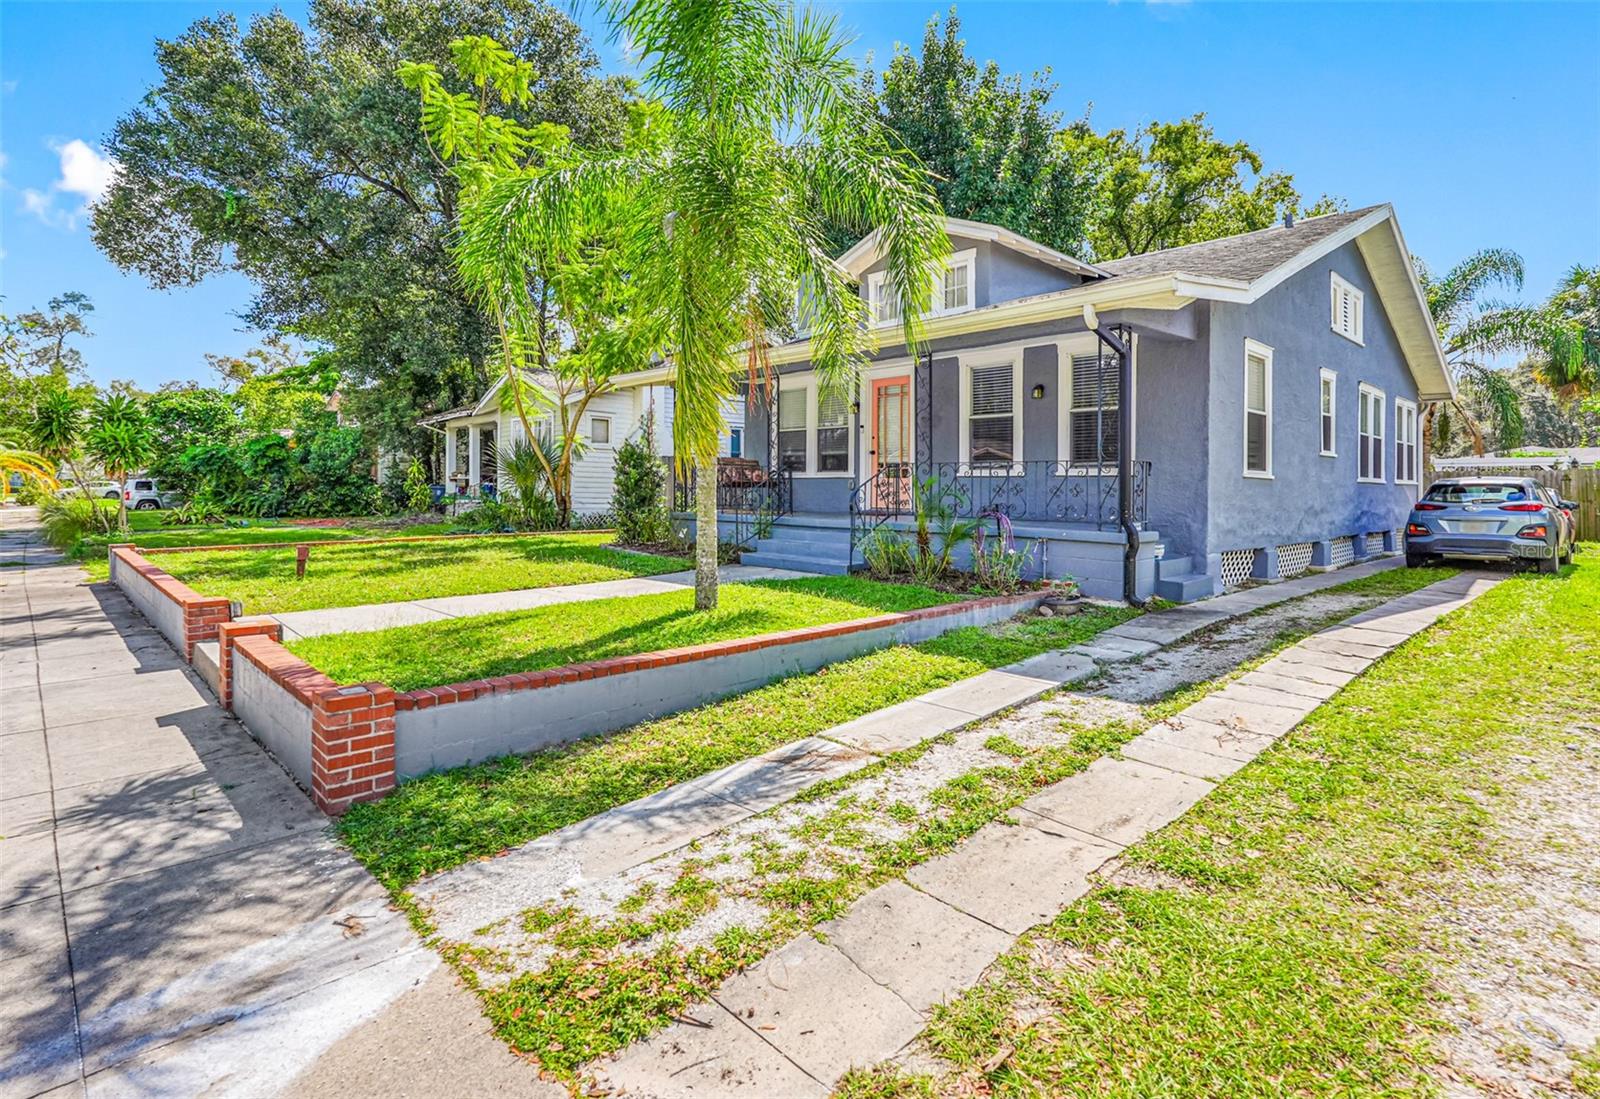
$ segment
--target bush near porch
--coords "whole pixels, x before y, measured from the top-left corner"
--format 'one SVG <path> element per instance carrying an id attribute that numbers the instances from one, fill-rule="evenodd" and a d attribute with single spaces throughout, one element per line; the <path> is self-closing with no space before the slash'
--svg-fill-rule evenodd
<path id="1" fill-rule="evenodd" d="M 290 643 L 289 650 L 340 683 L 383 681 L 399 691 L 483 679 L 601 659 L 697 645 L 956 602 L 963 598 L 912 585 L 882 583 L 856 577 L 822 577 L 797 580 L 723 584 L 717 610 L 695 612 L 692 589 L 653 595 L 627 596 L 447 620 L 364 633 L 324 635 Z"/>
<path id="2" fill-rule="evenodd" d="M 313 545 L 304 579 L 296 579 L 295 549 L 210 550 L 159 555 L 159 566 L 197 591 L 242 602 L 246 614 L 262 614 L 576 584 L 662 574 L 692 567 L 686 559 L 634 553 L 606 547 L 613 535 L 602 533 L 548 533 L 518 537 L 462 538 L 388 544 Z"/>

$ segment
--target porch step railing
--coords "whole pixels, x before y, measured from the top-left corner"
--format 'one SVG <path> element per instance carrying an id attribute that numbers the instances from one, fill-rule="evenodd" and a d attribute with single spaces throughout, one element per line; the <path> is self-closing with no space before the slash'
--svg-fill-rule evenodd
<path id="1" fill-rule="evenodd" d="M 1039 460 L 1004 464 L 961 462 L 923 463 L 920 471 L 910 463 L 888 464 L 854 486 L 850 502 L 852 560 L 856 549 L 872 532 L 890 521 L 913 518 L 916 512 L 918 492 L 930 493 L 934 506 L 962 519 L 1000 513 L 1015 521 L 1089 525 L 1102 530 L 1120 528 L 1119 470 L 1114 463 L 1088 464 L 1057 460 Z M 1133 485 L 1132 519 L 1141 526 L 1145 521 L 1151 462 L 1132 462 Z"/>
<path id="2" fill-rule="evenodd" d="M 793 511 L 793 476 L 788 470 L 771 473 L 759 471 L 759 480 L 744 476 L 734 479 L 719 475 L 716 487 L 717 510 L 723 521 L 731 520 L 733 530 L 732 545 L 743 546 L 770 535 L 772 521 Z M 693 514 L 696 506 L 698 476 L 692 470 L 688 480 L 675 480 L 673 492 L 673 510 Z"/>

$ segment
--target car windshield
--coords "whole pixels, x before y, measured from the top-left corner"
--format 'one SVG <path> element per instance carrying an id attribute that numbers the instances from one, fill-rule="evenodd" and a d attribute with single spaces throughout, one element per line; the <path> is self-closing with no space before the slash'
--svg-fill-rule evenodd
<path id="1" fill-rule="evenodd" d="M 1528 499 L 1528 495 L 1522 486 L 1514 484 L 1476 483 L 1458 483 L 1432 486 L 1424 498 L 1429 501 L 1451 504 L 1516 502 Z"/>

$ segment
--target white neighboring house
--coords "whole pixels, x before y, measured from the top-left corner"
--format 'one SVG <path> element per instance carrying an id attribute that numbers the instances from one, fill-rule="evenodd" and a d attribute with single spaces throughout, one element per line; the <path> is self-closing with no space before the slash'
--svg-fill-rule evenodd
<path id="1" fill-rule="evenodd" d="M 610 510 L 614 484 L 615 452 L 622 443 L 642 431 L 646 420 L 653 412 L 658 455 L 668 459 L 673 452 L 671 443 L 673 392 L 670 386 L 649 385 L 606 391 L 590 399 L 578 430 L 586 449 L 572 464 L 572 508 L 576 515 L 596 514 Z M 523 425 L 512 400 L 502 401 L 506 380 L 502 377 L 474 404 L 431 415 L 417 422 L 443 436 L 445 447 L 444 469 L 447 495 L 474 493 L 482 484 L 494 484 L 499 491 L 515 491 L 513 486 L 497 477 L 499 446 L 514 446 L 523 436 Z M 721 438 L 720 454 L 738 456 L 743 448 L 744 406 L 741 400 L 731 400 L 726 409 L 727 428 Z M 534 419 L 536 432 L 553 432 L 556 418 L 550 411 Z M 554 378 L 546 374 L 530 374 L 530 380 L 553 393 Z M 567 401 L 573 405 L 581 398 L 575 393 Z"/>

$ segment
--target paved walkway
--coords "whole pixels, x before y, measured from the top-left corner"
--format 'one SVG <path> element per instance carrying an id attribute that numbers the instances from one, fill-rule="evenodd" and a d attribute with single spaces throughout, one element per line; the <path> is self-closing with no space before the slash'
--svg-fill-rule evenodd
<path id="1" fill-rule="evenodd" d="M 0 510 L 0 1021 L 0 1097 L 136 1095 L 182 1096 L 536 1094 L 545 1086 L 489 1032 L 476 1003 L 388 905 L 384 891 L 326 833 L 326 820 L 237 723 L 225 716 L 162 640 L 110 585 L 89 585 L 35 540 L 32 511 Z"/>
<path id="2" fill-rule="evenodd" d="M 922 1032 L 932 1007 L 966 989 L 1023 931 L 1052 917 L 1090 889 L 1092 873 L 1127 846 L 1175 819 L 1391 649 L 1498 583 L 1500 578 L 1464 574 L 1370 610 L 1292 646 L 1235 682 L 1143 733 L 1114 755 L 1028 799 L 1009 822 L 987 825 L 955 851 L 910 870 L 905 881 L 889 883 L 860 898 L 849 913 L 786 945 L 756 967 L 729 980 L 683 1021 L 628 1049 L 598 1070 L 603 1083 L 638 1096 L 824 1096 L 850 1066 L 868 1066 L 893 1055 Z"/>
<path id="3" fill-rule="evenodd" d="M 446 619 L 528 609 L 550 605 L 625 596 L 660 594 L 694 586 L 694 571 L 683 571 L 654 576 L 530 589 L 281 613 L 270 616 L 283 625 L 286 639 L 303 638 L 325 634 L 367 632 Z M 751 566 L 723 566 L 718 573 L 723 583 L 757 580 L 813 578 L 814 574 Z"/>

